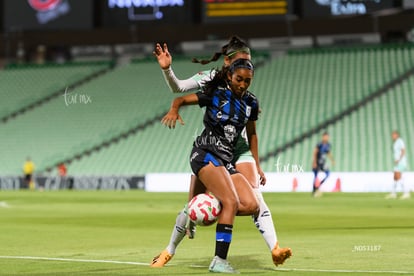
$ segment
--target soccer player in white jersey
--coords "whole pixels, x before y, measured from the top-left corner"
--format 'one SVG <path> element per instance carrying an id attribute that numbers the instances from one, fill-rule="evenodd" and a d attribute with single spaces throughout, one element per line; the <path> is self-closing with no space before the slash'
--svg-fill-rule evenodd
<path id="1" fill-rule="evenodd" d="M 270 210 L 265 202 L 262 194 L 259 188 L 259 183 L 263 186 L 266 182 L 266 178 L 259 164 L 258 151 L 258 141 L 254 140 L 248 142 L 244 139 L 240 139 L 236 147 L 235 158 L 236 169 L 246 177 L 255 192 L 260 204 L 259 216 L 252 217 L 257 228 L 262 235 L 271 253 L 273 262 L 276 266 L 285 263 L 283 262 L 293 254 L 290 248 L 280 248 Z M 172 62 L 172 58 L 168 50 L 167 44 L 156 44 L 154 53 L 162 70 L 165 80 L 173 93 L 179 93 L 196 91 L 203 88 L 204 83 L 212 79 L 216 71 L 214 70 L 208 70 L 198 73 L 190 78 L 181 80 L 176 77 L 171 67 Z M 187 213 L 187 206 L 185 206 L 177 216 L 168 246 L 159 255 L 155 256 L 151 264 L 152 267 L 163 267 L 174 255 L 177 247 L 187 233 L 190 239 L 194 237 L 195 225 L 189 221 Z M 207 64 L 211 61 L 216 61 L 223 55 L 224 66 L 229 66 L 233 60 L 242 58 L 247 59 L 251 59 L 250 50 L 246 43 L 236 36 L 232 36 L 226 45 L 222 47 L 221 52 L 215 53 L 213 57 L 209 60 L 201 60 L 193 59 L 193 62 Z M 197 194 L 205 192 L 205 187 L 194 174 L 191 178 L 189 196 L 189 200 Z"/>
<path id="2" fill-rule="evenodd" d="M 394 182 L 392 192 L 385 198 L 392 199 L 397 198 L 397 185 L 401 185 L 403 191 L 403 195 L 399 199 L 406 199 L 410 198 L 410 188 L 408 184 L 404 185 L 403 181 L 402 174 L 407 168 L 407 164 L 406 149 L 405 144 L 398 131 L 394 130 L 392 133 L 392 140 L 394 141 L 393 146 L 393 150 L 394 172 Z"/>

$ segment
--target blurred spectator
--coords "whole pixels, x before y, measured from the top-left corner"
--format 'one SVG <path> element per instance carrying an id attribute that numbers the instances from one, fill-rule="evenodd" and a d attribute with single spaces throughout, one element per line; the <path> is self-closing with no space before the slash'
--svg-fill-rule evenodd
<path id="1" fill-rule="evenodd" d="M 46 47 L 43 45 L 38 45 L 36 49 L 35 58 L 35 63 L 40 65 L 45 63 L 46 61 Z"/>
<path id="2" fill-rule="evenodd" d="M 65 178 L 67 175 L 67 169 L 64 163 L 60 163 L 58 166 L 58 173 L 60 177 Z"/>
<path id="3" fill-rule="evenodd" d="M 55 63 L 62 64 L 66 63 L 66 62 L 70 61 L 71 57 L 70 58 L 70 53 L 67 47 L 63 46 L 55 46 L 49 48 L 48 51 L 47 59 Z"/>
<path id="4" fill-rule="evenodd" d="M 27 187 L 31 190 L 34 190 L 35 188 L 35 184 L 33 180 L 33 174 L 35 170 L 35 166 L 33 162 L 30 157 L 27 157 L 27 158 L 23 166 L 23 170 L 24 178 L 26 186 Z"/>
<path id="5" fill-rule="evenodd" d="M 26 55 L 26 54 L 23 42 L 21 41 L 19 41 L 17 46 L 16 55 L 16 61 L 18 64 L 22 64 L 25 63 Z"/>
<path id="6" fill-rule="evenodd" d="M 58 170 L 58 174 L 61 179 L 61 187 L 64 188 L 73 189 L 73 178 L 67 176 L 67 168 L 65 164 L 64 163 L 60 163 L 57 168 Z"/>

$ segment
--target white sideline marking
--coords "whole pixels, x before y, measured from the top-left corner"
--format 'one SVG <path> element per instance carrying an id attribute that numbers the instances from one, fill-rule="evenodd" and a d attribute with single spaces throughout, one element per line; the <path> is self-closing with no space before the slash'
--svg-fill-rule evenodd
<path id="1" fill-rule="evenodd" d="M 149 263 L 131 262 L 123 261 L 105 260 L 101 260 L 81 259 L 59 258 L 40 257 L 30 256 L 0 256 L 0 259 L 14 259 L 35 260 L 39 260 L 54 261 L 75 262 L 96 263 L 105 263 L 120 264 L 124 264 L 142 266 L 149 266 Z"/>
<path id="2" fill-rule="evenodd" d="M 101 263 L 122 264 L 140 266 L 149 266 L 149 263 L 133 262 L 124 261 L 104 260 L 82 259 L 58 258 L 43 257 L 29 256 L 0 256 L 0 259 L 13 259 L 36 260 L 54 261 L 73 262 L 96 263 Z M 390 274 L 414 274 L 414 271 L 399 271 L 393 270 L 389 271 L 371 270 L 351 270 L 319 269 L 292 268 L 276 268 L 275 271 L 289 271 L 312 272 L 339 273 L 367 273 Z M 203 268 L 203 267 L 207 268 L 207 266 L 195 265 L 190 265 L 190 267 Z M 175 266 L 173 265 L 167 265 L 170 266 Z"/>
<path id="3" fill-rule="evenodd" d="M 0 201 L 0 208 L 10 208 L 10 206 L 7 202 L 3 201 Z"/>

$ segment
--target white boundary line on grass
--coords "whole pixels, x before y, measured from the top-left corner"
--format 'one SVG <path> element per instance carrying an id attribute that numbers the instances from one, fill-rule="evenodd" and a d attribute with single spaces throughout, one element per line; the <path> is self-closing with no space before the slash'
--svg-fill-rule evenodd
<path id="1" fill-rule="evenodd" d="M 0 256 L 0 259 L 14 259 L 35 260 L 56 261 L 72 262 L 76 262 L 95 263 L 103 263 L 120 264 L 124 264 L 142 266 L 149 266 L 149 263 L 131 262 L 124 261 L 104 260 L 81 259 L 60 258 L 43 257 L 27 256 Z"/>
<path id="2" fill-rule="evenodd" d="M 80 259 L 62 258 L 40 257 L 32 256 L 0 256 L 0 259 L 12 259 L 35 260 L 55 261 L 72 262 L 97 263 L 122 264 L 140 266 L 149 266 L 149 263 L 135 262 L 122 261 L 106 260 Z M 335 273 L 367 273 L 390 274 L 413 274 L 414 271 L 399 271 L 393 270 L 389 271 L 371 270 L 348 270 L 342 269 L 344 270 L 338 269 L 339 270 L 331 269 L 316 269 L 294 268 L 275 268 L 275 271 L 289 271 L 312 272 Z M 189 267 L 208 267 L 206 266 L 192 265 Z M 175 266 L 173 265 L 167 265 L 170 266 Z"/>

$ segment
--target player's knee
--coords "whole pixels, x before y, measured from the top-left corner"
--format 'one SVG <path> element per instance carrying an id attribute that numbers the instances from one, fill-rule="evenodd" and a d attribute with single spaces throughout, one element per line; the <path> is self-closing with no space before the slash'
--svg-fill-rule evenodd
<path id="1" fill-rule="evenodd" d="M 237 211 L 239 207 L 240 203 L 239 199 L 236 195 L 232 195 L 232 196 L 225 197 L 225 199 L 221 200 L 221 201 L 223 208 L 224 209 L 228 210 L 230 213 L 230 211 L 234 213 L 234 215 Z"/>
<path id="2" fill-rule="evenodd" d="M 253 198 L 241 203 L 243 205 L 238 208 L 241 209 L 245 210 L 246 213 L 251 214 L 256 214 L 259 212 L 260 208 L 260 206 L 258 200 L 254 198 Z"/>

